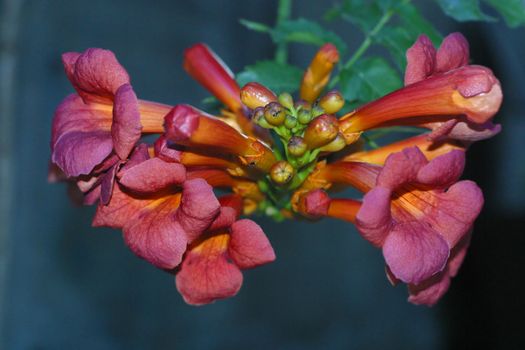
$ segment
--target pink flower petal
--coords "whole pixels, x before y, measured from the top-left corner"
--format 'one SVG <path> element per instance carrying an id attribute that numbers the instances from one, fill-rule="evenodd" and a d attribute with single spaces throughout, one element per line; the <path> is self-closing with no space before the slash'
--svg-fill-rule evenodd
<path id="1" fill-rule="evenodd" d="M 404 81 L 405 81 L 405 86 L 422 80 L 431 75 L 434 71 L 436 63 L 436 51 L 430 39 L 425 35 L 420 35 L 415 43 L 406 52 L 407 64 Z"/>
<path id="2" fill-rule="evenodd" d="M 181 204 L 177 214 L 177 218 L 187 234 L 190 243 L 209 227 L 220 212 L 220 205 L 213 192 L 213 188 L 203 179 L 192 179 L 184 182 L 183 187 Z"/>
<path id="3" fill-rule="evenodd" d="M 327 215 L 330 203 L 330 199 L 326 192 L 320 189 L 319 189 L 308 192 L 302 199 L 300 205 L 304 213 L 314 218 L 319 218 Z"/>
<path id="4" fill-rule="evenodd" d="M 216 300 L 234 296 L 239 290 L 242 284 L 243 277 L 241 271 L 234 263 L 230 262 L 227 256 L 228 243 L 230 238 L 228 234 L 220 234 L 222 235 L 211 236 L 187 252 L 180 269 L 176 276 L 176 287 L 188 304 L 195 305 L 200 305 L 210 303 Z"/>
<path id="5" fill-rule="evenodd" d="M 130 82 L 129 76 L 126 71 L 117 60 L 115 56 L 111 51 L 95 48 L 89 48 L 81 54 L 73 53 L 68 53 L 63 55 L 63 60 L 67 75 L 73 85 L 79 94 L 85 101 L 98 102 L 104 102 L 111 101 L 114 95 L 119 87 Z"/>
<path id="6" fill-rule="evenodd" d="M 392 226 L 391 208 L 390 207 L 392 193 L 390 189 L 379 187 L 375 187 L 364 196 L 362 204 L 356 216 L 356 226 L 362 236 L 374 245 L 378 247 L 382 246 L 382 245 Z"/>
<path id="7" fill-rule="evenodd" d="M 465 152 L 461 150 L 453 150 L 443 155 L 438 156 L 420 169 L 417 174 L 417 181 L 422 184 L 429 185 L 436 187 L 444 187 L 449 186 L 458 180 L 463 172 L 465 164 Z"/>
<path id="8" fill-rule="evenodd" d="M 138 140 L 140 139 L 142 127 L 140 121 L 140 116 L 138 102 L 137 98 L 130 84 L 123 84 L 115 93 L 113 109 L 113 122 L 111 127 L 111 131 L 114 150 L 121 159 L 127 159 L 130 153 Z"/>
<path id="9" fill-rule="evenodd" d="M 115 228 L 121 228 L 140 210 L 153 202 L 152 199 L 135 198 L 122 191 L 121 187 L 117 184 L 113 189 L 111 199 L 108 205 L 99 204 L 92 223 L 93 227 L 98 227 L 103 226 Z"/>
<path id="10" fill-rule="evenodd" d="M 400 152 L 393 153 L 386 159 L 384 167 L 380 172 L 377 179 L 377 186 L 388 188 L 393 190 L 405 183 L 411 182 L 415 180 L 418 172 L 422 167 L 428 163 L 423 153 L 416 147 L 410 147 L 404 149 Z"/>
<path id="11" fill-rule="evenodd" d="M 259 225 L 248 219 L 243 219 L 234 223 L 231 228 L 231 239 L 229 247 L 229 253 L 234 262 L 242 269 L 251 268 L 274 261 L 276 257 L 273 249 L 268 239 Z"/>
<path id="12" fill-rule="evenodd" d="M 155 156 L 167 162 L 180 162 L 182 152 L 171 147 L 170 143 L 163 134 L 154 142 L 154 148 Z"/>
<path id="13" fill-rule="evenodd" d="M 115 177 L 119 167 L 120 167 L 120 162 L 112 166 L 102 177 L 101 183 L 100 185 L 101 189 L 100 198 L 102 204 L 107 205 L 111 198 L 113 191 L 115 181 Z"/>
<path id="14" fill-rule="evenodd" d="M 125 163 L 120 172 L 122 173 L 147 160 L 150 159 L 149 153 L 148 150 L 148 145 L 143 143 L 141 143 L 135 147 L 126 163 Z"/>
<path id="15" fill-rule="evenodd" d="M 237 217 L 236 211 L 234 208 L 226 206 L 221 206 L 219 215 L 215 219 L 206 231 L 210 232 L 220 230 L 228 229 L 235 221 Z"/>
<path id="16" fill-rule="evenodd" d="M 237 194 L 227 194 L 229 195 L 224 195 L 218 198 L 221 207 L 230 207 L 235 210 L 236 215 L 236 219 L 238 219 L 242 213 L 243 211 L 243 197 Z"/>
<path id="17" fill-rule="evenodd" d="M 425 220 L 431 223 L 433 227 L 441 233 L 447 241 L 450 247 L 454 247 L 470 230 L 475 220 L 481 211 L 484 201 L 482 192 L 478 186 L 472 181 L 465 180 L 452 185 L 447 191 L 438 195 L 438 200 L 437 205 L 431 208 Z"/>
<path id="18" fill-rule="evenodd" d="M 178 163 L 169 163 L 157 158 L 151 158 L 119 173 L 119 182 L 128 189 L 140 194 L 152 193 L 181 184 L 186 179 L 186 172 L 184 166 Z"/>
<path id="19" fill-rule="evenodd" d="M 193 133 L 199 127 L 199 114 L 193 107 L 186 105 L 177 105 L 165 116 L 165 123 L 166 137 L 173 142 L 183 141 L 189 139 Z"/>
<path id="20" fill-rule="evenodd" d="M 441 235 L 426 224 L 418 221 L 398 223 L 386 238 L 383 247 L 383 253 L 385 260 L 395 277 L 406 283 L 418 284 L 443 270 L 449 256 L 449 252 L 450 248 Z"/>
<path id="21" fill-rule="evenodd" d="M 467 121 L 459 121 L 449 133 L 448 136 L 455 139 L 468 141 L 472 142 L 474 141 L 478 141 L 490 138 L 498 134 L 501 130 L 501 124 L 494 124 L 490 121 L 483 124 L 474 124 Z"/>
<path id="22" fill-rule="evenodd" d="M 174 215 L 178 207 L 178 200 L 173 196 L 169 196 L 153 202 L 149 205 L 138 211 L 134 216 L 129 218 L 123 228 L 123 235 L 125 242 L 135 254 L 160 268 L 167 269 L 171 269 L 180 264 L 188 242 L 184 231 L 177 221 Z"/>
<path id="23" fill-rule="evenodd" d="M 461 33 L 456 32 L 448 35 L 443 41 L 437 52 L 436 59 L 436 72 L 445 72 L 468 64 L 469 58 L 469 43 Z"/>
<path id="24" fill-rule="evenodd" d="M 99 131 L 87 132 L 73 131 L 62 135 L 55 144 L 52 155 L 52 162 L 58 165 L 68 177 L 75 177 L 81 175 L 87 175 L 111 153 L 113 148 L 110 132 Z"/>
<path id="25" fill-rule="evenodd" d="M 449 288 L 450 284 L 450 278 L 447 273 L 447 271 L 443 271 L 425 281 L 419 285 L 415 285 L 411 284 L 408 286 L 409 292 L 409 296 L 408 301 L 413 304 L 417 305 L 421 305 L 432 306 L 436 304 L 442 296 L 446 293 Z"/>

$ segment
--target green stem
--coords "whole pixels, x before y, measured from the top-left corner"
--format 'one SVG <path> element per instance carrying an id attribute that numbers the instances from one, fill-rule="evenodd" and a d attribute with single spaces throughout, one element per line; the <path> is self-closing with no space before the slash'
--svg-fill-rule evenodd
<path id="1" fill-rule="evenodd" d="M 388 9 L 383 15 L 373 29 L 366 35 L 364 40 L 358 48 L 346 63 L 342 66 L 341 70 L 345 70 L 348 69 L 355 64 L 358 59 L 366 52 L 373 42 L 373 37 L 379 33 L 395 13 L 395 9 Z M 329 88 L 333 88 L 337 84 L 339 80 L 339 75 L 336 75 L 329 84 Z M 406 0 L 402 4 L 407 3 L 411 0 Z"/>
<path id="2" fill-rule="evenodd" d="M 285 21 L 290 18 L 292 4 L 292 0 L 279 0 L 278 4 L 277 17 L 276 28 Z M 284 40 L 277 44 L 277 47 L 275 55 L 275 61 L 284 65 L 287 61 L 288 56 L 287 47 L 287 42 Z"/>

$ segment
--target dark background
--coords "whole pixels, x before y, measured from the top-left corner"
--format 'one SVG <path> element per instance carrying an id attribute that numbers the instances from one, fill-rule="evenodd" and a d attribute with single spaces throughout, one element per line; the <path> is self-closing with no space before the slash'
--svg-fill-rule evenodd
<path id="1" fill-rule="evenodd" d="M 8 21 L 19 30 L 12 44 L 2 46 L 3 57 L 11 59 L 13 76 L 3 69 L 2 84 L 13 83 L 3 95 L 2 112 L 11 118 L 11 130 L 4 129 L 2 169 L 9 181 L 0 196 L 8 199 L 10 213 L 1 223 L 4 234 L 0 251 L 2 272 L 0 276 L 2 335 L 0 349 L 385 349 L 524 349 L 524 288 L 525 138 L 524 65 L 525 49 L 524 28 L 510 30 L 502 23 L 461 25 L 444 17 L 432 1 L 415 1 L 443 34 L 460 29 L 470 41 L 473 62 L 491 67 L 503 83 L 504 105 L 496 120 L 504 125 L 502 133 L 493 139 L 476 144 L 470 149 L 465 177 L 475 180 L 485 191 L 486 206 L 475 226 L 471 248 L 461 271 L 443 300 L 433 308 L 417 307 L 407 303 L 405 287 L 391 287 L 385 278 L 381 253 L 362 240 L 351 225 L 326 219 L 316 224 L 260 221 L 275 247 L 277 262 L 245 273 L 245 283 L 237 297 L 200 308 L 185 305 L 174 286 L 173 277 L 159 271 L 133 255 L 123 244 L 119 231 L 90 228 L 93 208 L 77 208 L 70 203 L 64 185 L 50 185 L 46 182 L 49 153 L 50 128 L 53 111 L 62 98 L 73 91 L 64 75 L 59 54 L 94 47 L 110 48 L 130 74 L 138 97 L 173 104 L 181 102 L 197 104 L 208 94 L 186 75 L 181 66 L 183 49 L 200 40 L 208 43 L 237 73 L 244 65 L 272 57 L 273 45 L 267 37 L 247 30 L 238 24 L 238 17 L 273 23 L 276 1 L 161 1 L 129 0 L 107 1 L 25 0 L 14 22 L 4 6 L 2 29 L 5 38 Z M 293 14 L 318 20 L 330 2 L 296 1 Z M 331 25 L 353 49 L 360 43 L 361 35 L 348 24 Z M 290 60 L 305 67 L 316 49 L 292 44 Z"/>

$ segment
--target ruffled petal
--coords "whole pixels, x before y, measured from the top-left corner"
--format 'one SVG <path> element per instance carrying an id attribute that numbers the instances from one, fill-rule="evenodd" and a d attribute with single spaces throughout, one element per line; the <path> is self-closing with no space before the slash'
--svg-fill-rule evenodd
<path id="1" fill-rule="evenodd" d="M 253 221 L 248 219 L 244 219 L 236 222 L 231 226 L 231 239 L 229 247 L 229 254 L 235 263 L 242 269 L 252 268 L 264 264 L 274 261 L 276 257 L 273 249 L 268 239 L 260 226 Z"/>
<path id="2" fill-rule="evenodd" d="M 415 43 L 406 52 L 407 63 L 404 80 L 405 86 L 425 79 L 433 73 L 436 65 L 436 51 L 430 39 L 425 35 L 420 35 Z"/>
<path id="3" fill-rule="evenodd" d="M 228 229 L 236 220 L 237 216 L 236 210 L 234 208 L 226 206 L 221 206 L 219 215 L 215 219 L 206 231 L 215 231 Z"/>
<path id="4" fill-rule="evenodd" d="M 428 163 L 423 153 L 416 147 L 410 147 L 404 149 L 400 152 L 393 153 L 386 159 L 385 164 L 378 176 L 377 181 L 377 186 L 380 186 L 394 190 L 403 184 L 413 181 L 416 179 L 419 170 Z"/>
<path id="5" fill-rule="evenodd" d="M 370 191 L 364 196 L 362 204 L 356 216 L 356 226 L 363 237 L 374 245 L 378 247 L 382 245 L 392 226 L 392 221 L 390 205 L 390 201 L 392 193 L 389 189 L 381 187 L 376 187 Z"/>
<path id="6" fill-rule="evenodd" d="M 433 227 L 441 233 L 448 242 L 450 247 L 454 247 L 470 230 L 475 220 L 481 211 L 484 203 L 484 199 L 481 189 L 472 181 L 465 180 L 452 185 L 447 191 L 437 195 L 438 199 L 436 206 L 430 207 L 425 220 L 431 223 Z"/>
<path id="7" fill-rule="evenodd" d="M 179 163 L 181 160 L 181 156 L 182 152 L 173 148 L 170 143 L 164 135 L 162 135 L 154 142 L 154 150 L 155 156 L 167 162 L 175 162 Z"/>
<path id="8" fill-rule="evenodd" d="M 443 41 L 436 54 L 436 72 L 445 72 L 468 64 L 469 58 L 469 44 L 465 37 L 461 33 L 457 32 L 448 35 Z"/>
<path id="9" fill-rule="evenodd" d="M 60 137 L 55 144 L 52 155 L 52 162 L 58 165 L 68 177 L 75 177 L 81 175 L 88 175 L 94 168 L 108 157 L 112 151 L 113 147 L 110 133 L 102 131 L 85 132 L 73 131 L 65 134 Z"/>
<path id="10" fill-rule="evenodd" d="M 125 69 L 120 65 L 115 56 L 111 51 L 97 48 L 89 48 L 81 54 L 75 53 L 67 53 L 63 55 L 63 62 L 65 67 L 66 73 L 72 84 L 85 102 L 105 102 L 112 101 L 117 89 L 124 84 L 129 84 L 130 80 L 129 76 Z"/>
<path id="11" fill-rule="evenodd" d="M 189 242 L 193 241 L 197 237 L 208 228 L 220 212 L 220 204 L 215 196 L 213 192 L 213 188 L 203 179 L 194 179 L 183 182 L 182 201 L 179 209 L 177 213 L 177 218 L 187 234 Z"/>
<path id="12" fill-rule="evenodd" d="M 457 181 L 463 172 L 465 164 L 465 152 L 460 150 L 453 150 L 443 155 L 438 156 L 420 169 L 417 174 L 417 182 L 427 185 L 430 185 L 434 187 L 445 187 L 450 185 Z"/>
<path id="13" fill-rule="evenodd" d="M 410 284 L 408 287 L 409 292 L 409 296 L 408 301 L 413 304 L 418 305 L 422 305 L 431 306 L 435 305 L 444 294 L 448 291 L 450 284 L 450 278 L 447 273 L 447 271 L 443 271 L 418 285 L 414 285 Z"/>
<path id="14" fill-rule="evenodd" d="M 383 249 L 383 253 L 385 260 L 395 277 L 406 283 L 418 284 L 443 270 L 448 259 L 450 250 L 449 246 L 443 237 L 428 225 L 418 221 L 398 223 L 388 235 L 384 242 Z"/>
<path id="15" fill-rule="evenodd" d="M 142 127 L 140 121 L 140 117 L 138 100 L 130 84 L 124 84 L 116 91 L 113 108 L 113 122 L 111 127 L 111 131 L 114 150 L 121 159 L 126 159 L 141 136 Z"/>
<path id="16" fill-rule="evenodd" d="M 121 228 L 140 210 L 153 202 L 153 200 L 133 197 L 127 193 L 122 191 L 122 188 L 118 184 L 113 187 L 112 196 L 108 205 L 99 204 L 96 211 L 92 224 L 95 227 L 105 226 L 115 228 Z"/>
<path id="17" fill-rule="evenodd" d="M 180 264 L 188 242 L 184 230 L 176 220 L 175 213 L 180 202 L 176 196 L 170 196 L 155 201 L 137 212 L 133 217 L 128 219 L 127 223 L 123 226 L 123 233 L 124 241 L 133 252 L 138 256 L 146 260 L 157 267 L 165 269 L 171 269 Z"/>
<path id="18" fill-rule="evenodd" d="M 186 172 L 184 166 L 178 163 L 169 163 L 157 158 L 152 158 L 119 173 L 119 178 L 120 176 L 119 182 L 128 189 L 138 193 L 154 193 L 161 190 L 169 188 L 172 186 L 182 184 L 186 177 Z"/>
<path id="19" fill-rule="evenodd" d="M 186 303 L 193 305 L 200 305 L 210 303 L 216 300 L 234 296 L 239 290 L 242 284 L 243 277 L 241 271 L 233 262 L 229 261 L 227 253 L 230 237 L 228 233 L 212 236 L 204 240 L 187 252 L 180 270 L 176 276 L 176 287 L 183 297 Z"/>

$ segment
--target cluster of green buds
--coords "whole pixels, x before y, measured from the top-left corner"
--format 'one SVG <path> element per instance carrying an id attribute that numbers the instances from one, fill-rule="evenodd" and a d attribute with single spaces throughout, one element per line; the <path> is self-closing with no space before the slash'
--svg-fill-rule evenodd
<path id="1" fill-rule="evenodd" d="M 337 91 L 331 91 L 312 103 L 300 99 L 295 101 L 291 94 L 284 92 L 277 96 L 263 85 L 253 82 L 244 86 L 241 91 L 241 100 L 248 108 L 252 109 L 252 121 L 257 125 L 270 131 L 274 142 L 273 149 L 279 161 L 274 164 L 269 174 L 272 183 L 279 186 L 284 186 L 288 189 L 293 189 L 300 185 L 315 165 L 318 156 L 324 152 L 337 152 L 346 146 L 345 140 L 339 129 L 339 123 L 334 114 L 343 108 L 345 101 L 341 94 Z"/>

